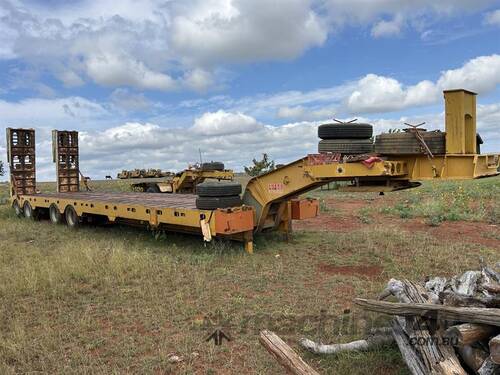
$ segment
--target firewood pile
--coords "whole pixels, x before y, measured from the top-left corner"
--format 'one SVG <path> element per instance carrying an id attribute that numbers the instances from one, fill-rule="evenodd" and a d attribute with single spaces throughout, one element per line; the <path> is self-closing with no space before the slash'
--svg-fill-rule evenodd
<path id="1" fill-rule="evenodd" d="M 452 375 L 473 374 L 487 375 L 500 374 L 500 272 L 481 263 L 480 270 L 466 272 L 461 275 L 449 278 L 439 277 L 430 278 L 420 283 L 404 280 L 391 279 L 377 300 L 356 299 L 355 304 L 366 310 L 394 316 L 389 333 L 382 330 L 366 339 L 344 344 L 325 345 L 306 339 L 300 341 L 301 346 L 316 354 L 328 354 L 354 350 L 368 350 L 375 346 L 395 341 L 411 373 L 415 375 L 440 374 Z M 398 302 L 384 301 L 390 297 L 395 298 Z"/>

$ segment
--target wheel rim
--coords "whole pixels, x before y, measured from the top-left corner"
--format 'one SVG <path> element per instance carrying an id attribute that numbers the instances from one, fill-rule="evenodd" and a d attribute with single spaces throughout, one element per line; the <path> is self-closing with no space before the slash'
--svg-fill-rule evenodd
<path id="1" fill-rule="evenodd" d="M 66 216 L 67 224 L 71 227 L 73 227 L 77 225 L 78 219 L 77 215 L 73 208 L 68 208 L 67 211 Z"/>
<path id="2" fill-rule="evenodd" d="M 33 213 L 31 205 L 27 202 L 24 205 L 24 213 L 25 217 L 31 219 L 33 217 Z"/>
<path id="3" fill-rule="evenodd" d="M 49 214 L 51 222 L 55 223 L 59 223 L 60 219 L 60 215 L 57 208 L 58 207 L 52 206 L 49 209 Z"/>
<path id="4" fill-rule="evenodd" d="M 16 215 L 16 216 L 20 217 L 24 215 L 23 211 L 19 205 L 18 201 L 16 199 L 13 203 L 13 208 Z"/>

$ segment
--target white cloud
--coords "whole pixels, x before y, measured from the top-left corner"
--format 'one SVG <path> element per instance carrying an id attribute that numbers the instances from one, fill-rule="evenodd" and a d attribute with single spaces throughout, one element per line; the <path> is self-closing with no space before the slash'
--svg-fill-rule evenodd
<path id="1" fill-rule="evenodd" d="M 375 21 L 382 16 L 392 16 L 399 15 L 403 18 L 408 19 L 416 19 L 425 15 L 437 17 L 438 16 L 450 16 L 462 12 L 472 12 L 481 10 L 496 2 L 496 0 L 441 0 L 439 1 L 431 0 L 329 0 L 323 0 L 329 12 L 330 17 L 335 24 L 340 25 L 356 23 L 364 24 Z"/>
<path id="2" fill-rule="evenodd" d="M 130 56 L 125 55 L 121 56 L 116 54 L 106 53 L 98 55 L 93 55 L 89 57 L 86 63 L 87 73 L 96 83 L 106 86 L 112 86 L 112 87 L 124 85 L 153 90 L 173 90 L 176 86 L 174 81 L 170 76 L 161 73 L 155 72 L 146 67 L 144 63 Z"/>
<path id="3" fill-rule="evenodd" d="M 200 92 L 204 92 L 214 84 L 214 80 L 212 74 L 204 69 L 196 68 L 186 73 L 184 78 L 184 82 L 186 86 L 193 90 Z"/>
<path id="4" fill-rule="evenodd" d="M 326 39 L 328 31 L 326 26 L 322 24 L 320 18 L 311 8 L 311 0 L 277 0 L 273 1 L 263 0 L 246 1 L 242 0 L 193 0 L 178 8 L 178 14 L 173 18 L 172 27 L 172 41 L 175 48 L 186 58 L 192 61 L 211 62 L 248 62 L 266 60 L 295 58 L 305 50 L 313 46 L 321 45 Z"/>
<path id="5" fill-rule="evenodd" d="M 131 92 L 127 89 L 121 88 L 113 91 L 110 97 L 112 103 L 117 107 L 124 110 L 132 111 L 136 111 L 145 110 L 151 107 L 152 103 L 142 94 L 136 94 Z"/>
<path id="6" fill-rule="evenodd" d="M 262 128 L 261 124 L 257 122 L 254 118 L 241 113 L 230 113 L 220 110 L 212 113 L 205 113 L 200 117 L 195 119 L 192 129 L 197 134 L 212 136 L 246 133 L 258 130 Z"/>
<path id="7" fill-rule="evenodd" d="M 393 78 L 369 74 L 358 81 L 356 89 L 350 94 L 347 100 L 347 106 L 352 112 L 363 113 L 392 111 L 410 107 L 432 104 L 438 101 L 443 90 L 456 89 L 462 88 L 482 94 L 493 91 L 500 83 L 500 55 L 493 55 L 489 56 L 482 56 L 472 59 L 459 68 L 442 72 L 439 79 L 435 82 L 427 81 L 421 81 L 415 85 L 405 86 L 400 82 Z"/>
<path id="8" fill-rule="evenodd" d="M 280 0 L 271 2 L 264 0 L 249 1 L 243 0 L 188 0 L 181 2 L 154 0 L 140 1 L 125 0 L 117 3 L 109 0 L 84 0 L 75 4 L 71 3 L 60 4 L 56 7 L 48 4 L 33 4 L 26 1 L 2 0 L 0 6 L 0 59 L 18 58 L 26 62 L 46 69 L 67 86 L 72 87 L 81 85 L 88 79 L 100 85 L 114 87 L 127 86 L 150 90 L 172 90 L 180 87 L 202 92 L 215 84 L 213 75 L 214 63 L 240 62 L 245 63 L 254 61 L 290 59 L 298 56 L 310 47 L 321 45 L 326 39 L 328 29 L 321 21 L 321 17 L 312 10 L 312 0 Z"/>
<path id="9" fill-rule="evenodd" d="M 62 126 L 84 125 L 86 122 L 98 120 L 109 115 L 108 110 L 101 105 L 84 98 L 78 97 L 68 97 L 70 98 L 52 99 L 28 99 L 17 102 L 11 102 L 0 100 L 0 117 L 4 125 L 15 127 L 36 127 L 40 126 L 47 127 L 53 126 L 59 128 Z"/>
<path id="10" fill-rule="evenodd" d="M 439 91 L 431 81 L 423 81 L 414 86 L 404 87 L 397 79 L 371 74 L 369 74 L 358 81 L 356 90 L 351 94 L 347 100 L 347 106 L 353 112 L 359 113 L 382 112 L 396 110 L 412 106 L 430 104 L 435 102 L 439 95 Z"/>
<path id="11" fill-rule="evenodd" d="M 188 89 L 203 92 L 218 85 L 215 66 L 231 63 L 248 63 L 257 61 L 284 60 L 296 58 L 311 48 L 323 45 L 329 34 L 346 25 L 361 25 L 371 28 L 373 37 L 385 37 L 397 35 L 406 27 L 422 28 L 421 24 L 433 24 L 441 17 L 479 11 L 492 4 L 496 0 L 423 0 L 419 1 L 403 0 L 212 0 L 185 0 L 181 1 L 153 0 L 138 1 L 86 0 L 60 3 L 56 6 L 49 2 L 33 2 L 26 0 L 0 0 L 0 59 L 17 59 L 51 73 L 65 85 L 71 87 L 79 86 L 91 81 L 103 86 L 120 87 L 127 86 L 147 90 L 163 90 Z M 497 10 L 487 16 L 488 23 L 496 20 Z"/>
<path id="12" fill-rule="evenodd" d="M 480 93 L 486 93 L 492 91 L 500 82 L 500 55 L 495 54 L 488 56 L 481 56 L 471 60 L 460 68 L 443 72 L 437 83 L 438 87 L 445 89 L 450 89 L 463 88 Z"/>
<path id="13" fill-rule="evenodd" d="M 396 15 L 393 19 L 388 21 L 384 20 L 378 22 L 373 26 L 371 31 L 371 35 L 376 38 L 385 37 L 390 37 L 399 35 L 403 26 L 403 17 L 400 15 Z"/>
<path id="14" fill-rule="evenodd" d="M 486 24 L 496 26 L 500 26 L 500 9 L 497 9 L 497 10 L 490 12 L 487 13 L 484 20 Z"/>

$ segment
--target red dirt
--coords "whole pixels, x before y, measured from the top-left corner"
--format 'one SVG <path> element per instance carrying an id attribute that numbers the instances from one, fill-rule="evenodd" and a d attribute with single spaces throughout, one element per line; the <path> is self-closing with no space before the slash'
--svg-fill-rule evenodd
<path id="1" fill-rule="evenodd" d="M 418 220 L 411 220 L 403 221 L 402 226 L 406 231 L 417 231 L 426 232 L 438 238 L 460 242 L 475 243 L 487 246 L 500 248 L 500 241 L 492 237 L 488 237 L 488 234 L 499 232 L 500 228 L 498 226 L 480 222 L 468 222 L 462 221 L 448 222 L 444 222 L 437 226 L 430 226 Z"/>
<path id="2" fill-rule="evenodd" d="M 321 215 L 314 218 L 306 220 L 296 221 L 293 223 L 294 229 L 301 230 L 318 231 L 327 231 L 342 232 L 359 229 L 363 227 L 363 225 L 358 218 L 354 217 L 336 217 L 328 215 Z"/>
<path id="3" fill-rule="evenodd" d="M 379 266 L 336 266 L 322 263 L 317 266 L 319 270 L 330 275 L 336 275 L 359 276 L 371 278 L 376 278 L 380 276 L 383 272 L 383 268 Z"/>
<path id="4" fill-rule="evenodd" d="M 378 207 L 386 203 L 383 199 L 342 201 L 334 199 L 327 199 L 328 206 L 333 208 L 335 212 L 327 213 L 322 213 L 317 217 L 311 219 L 294 222 L 294 228 L 298 230 L 344 232 L 377 226 L 381 224 L 396 225 L 409 232 L 424 232 L 442 240 L 484 245 L 489 247 L 500 248 L 500 241 L 491 234 L 500 234 L 500 226 L 482 222 L 468 222 L 462 221 L 448 222 L 444 222 L 437 226 L 431 226 L 425 223 L 423 218 L 415 219 L 402 219 L 397 217 L 378 214 L 373 214 L 373 223 L 367 224 L 363 223 L 357 215 L 360 209 L 367 207 Z"/>

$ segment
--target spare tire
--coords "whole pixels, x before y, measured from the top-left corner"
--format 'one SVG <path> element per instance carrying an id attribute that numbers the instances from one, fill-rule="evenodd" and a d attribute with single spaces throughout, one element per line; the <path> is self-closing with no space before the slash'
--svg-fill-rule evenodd
<path id="1" fill-rule="evenodd" d="M 399 133 L 384 133 L 376 136 L 374 147 L 375 152 L 379 154 L 392 155 L 402 154 L 415 155 L 424 153 L 424 149 L 423 147 L 414 134 L 407 132 L 403 132 Z M 445 133 L 441 132 L 421 132 L 422 137 L 432 153 L 438 155 L 446 153 L 445 140 Z"/>
<path id="2" fill-rule="evenodd" d="M 202 171 L 223 171 L 225 167 L 223 163 L 221 162 L 212 162 L 214 161 L 210 162 L 202 163 L 201 168 Z"/>
<path id="3" fill-rule="evenodd" d="M 333 153 L 350 154 L 362 154 L 369 153 L 373 152 L 373 144 L 371 139 L 329 139 L 327 140 L 320 140 L 318 147 L 318 151 L 321 153 L 329 152 Z"/>
<path id="4" fill-rule="evenodd" d="M 344 139 L 353 138 L 362 139 L 371 138 L 373 134 L 373 126 L 369 124 L 365 123 L 330 123 L 318 126 L 318 137 L 322 139 Z"/>
<path id="5" fill-rule="evenodd" d="M 201 197 L 208 197 L 231 196 L 237 196 L 241 194 L 242 190 L 241 184 L 234 182 L 223 183 L 211 182 L 204 182 L 196 185 L 196 194 Z"/>
<path id="6" fill-rule="evenodd" d="M 196 206 L 198 209 L 209 210 L 214 210 L 220 208 L 226 208 L 240 206 L 242 205 L 241 197 L 237 196 L 223 196 L 221 197 L 198 197 L 196 200 Z"/>
<path id="7" fill-rule="evenodd" d="M 147 193 L 161 193 L 160 189 L 159 188 L 156 184 L 149 184 L 145 191 Z"/>

